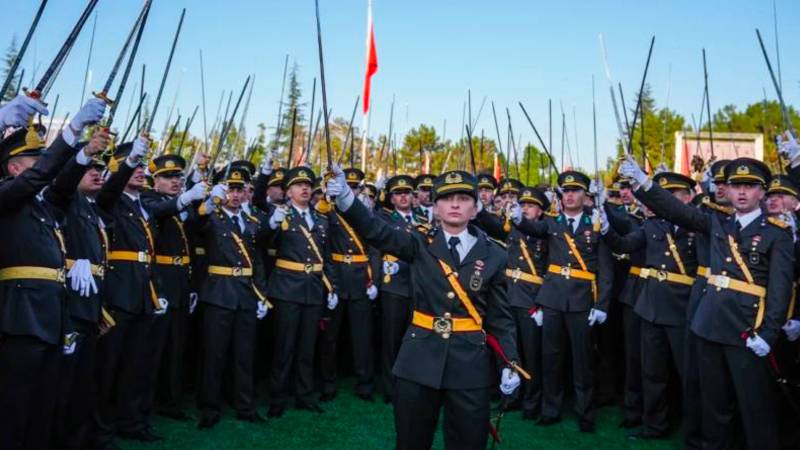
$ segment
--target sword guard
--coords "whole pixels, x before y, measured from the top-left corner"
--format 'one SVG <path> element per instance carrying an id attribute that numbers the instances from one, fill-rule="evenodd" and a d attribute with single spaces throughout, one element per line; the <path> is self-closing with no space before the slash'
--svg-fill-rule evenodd
<path id="1" fill-rule="evenodd" d="M 23 88 L 23 92 L 29 97 L 38 101 L 44 106 L 48 106 L 48 104 L 41 100 L 41 93 L 37 90 L 32 90 L 32 91 L 27 88 Z"/>
<path id="2" fill-rule="evenodd" d="M 111 106 L 116 102 L 108 97 L 106 92 L 100 92 L 93 92 L 93 96 L 99 99 L 104 101 L 108 106 Z"/>

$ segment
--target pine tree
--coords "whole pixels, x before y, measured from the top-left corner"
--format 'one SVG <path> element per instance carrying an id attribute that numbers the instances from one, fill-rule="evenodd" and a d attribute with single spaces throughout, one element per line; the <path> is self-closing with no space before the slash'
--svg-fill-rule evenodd
<path id="1" fill-rule="evenodd" d="M 293 155 L 298 155 L 297 151 L 304 133 L 302 124 L 305 120 L 305 115 L 304 111 L 305 103 L 301 102 L 302 92 L 298 75 L 299 67 L 296 62 L 292 67 L 289 77 L 288 88 L 286 99 L 283 103 L 283 107 L 281 121 L 281 125 L 276 132 L 276 136 L 273 142 L 273 148 L 277 155 L 284 155 L 279 157 L 279 161 L 285 161 L 288 154 L 288 146 L 291 140 L 291 132 L 294 112 L 297 111 L 297 116 L 295 130 L 294 150 Z"/>
<path id="2" fill-rule="evenodd" d="M 10 45 L 4 57 L 4 66 L 2 76 L 0 80 L 4 80 L 8 78 L 12 66 L 17 57 L 19 50 L 17 47 L 16 37 L 13 37 Z M 7 89 L 0 98 L 4 101 L 8 101 L 12 99 L 19 83 L 21 82 L 20 75 L 16 74 L 15 75 Z"/>

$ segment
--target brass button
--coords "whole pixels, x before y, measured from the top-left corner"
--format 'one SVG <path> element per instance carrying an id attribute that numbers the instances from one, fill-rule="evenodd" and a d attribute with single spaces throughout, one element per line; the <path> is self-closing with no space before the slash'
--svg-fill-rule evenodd
<path id="1" fill-rule="evenodd" d="M 725 261 L 729 263 L 732 262 L 732 258 L 730 257 L 726 257 Z"/>
<path id="2" fill-rule="evenodd" d="M 447 295 L 448 299 L 452 299 L 455 298 L 455 293 L 451 291 L 447 293 Z"/>

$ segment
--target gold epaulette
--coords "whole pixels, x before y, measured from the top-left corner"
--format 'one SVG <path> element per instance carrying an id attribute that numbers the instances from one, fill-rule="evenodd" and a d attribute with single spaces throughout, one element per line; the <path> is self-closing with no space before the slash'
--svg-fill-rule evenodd
<path id="1" fill-rule="evenodd" d="M 315 210 L 320 213 L 323 214 L 328 214 L 332 209 L 331 203 L 326 199 L 325 198 L 321 198 L 317 203 L 315 206 Z"/>
<path id="2" fill-rule="evenodd" d="M 608 198 L 607 200 L 606 198 L 606 203 L 616 206 L 622 206 L 622 204 L 623 204 L 621 200 L 613 198 Z"/>
<path id="3" fill-rule="evenodd" d="M 719 205 L 713 202 L 707 197 L 705 197 L 702 202 L 702 204 L 712 209 L 727 215 L 734 215 L 734 208 L 730 207 L 724 206 Z"/>
<path id="4" fill-rule="evenodd" d="M 254 216 L 247 213 L 243 211 L 242 211 L 245 217 L 249 219 L 251 221 L 255 223 L 259 222 L 258 221 Z"/>
<path id="5" fill-rule="evenodd" d="M 784 221 L 775 217 L 770 216 L 767 219 L 768 222 L 782 229 L 786 229 L 790 227 L 790 225 Z"/>
<path id="6" fill-rule="evenodd" d="M 544 213 L 546 216 L 553 217 L 558 217 L 559 215 L 559 213 L 551 211 L 547 211 Z"/>
<path id="7" fill-rule="evenodd" d="M 509 245 L 501 241 L 488 236 L 487 235 L 487 240 L 502 247 L 502 248 L 507 249 Z"/>

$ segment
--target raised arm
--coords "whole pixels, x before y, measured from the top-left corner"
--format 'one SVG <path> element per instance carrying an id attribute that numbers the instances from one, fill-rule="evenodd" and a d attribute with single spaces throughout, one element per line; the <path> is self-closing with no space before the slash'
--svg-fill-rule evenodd
<path id="1" fill-rule="evenodd" d="M 635 193 L 636 197 L 657 215 L 666 219 L 674 224 L 697 232 L 706 234 L 710 233 L 711 225 L 711 217 L 697 208 L 683 203 L 672 195 L 671 193 L 652 182 L 649 182 L 649 189 L 646 189 L 647 186 L 640 187 Z"/>
<path id="2" fill-rule="evenodd" d="M 630 253 L 643 248 L 646 246 L 647 239 L 643 227 L 639 227 L 631 232 L 624 235 L 619 235 L 612 225 L 603 237 L 603 239 L 612 251 L 618 253 Z"/>
<path id="3" fill-rule="evenodd" d="M 358 235 L 363 237 L 368 244 L 385 253 L 390 253 L 405 261 L 412 261 L 416 254 L 416 239 L 414 235 L 403 227 L 388 224 L 382 220 L 376 220 L 373 213 L 358 199 L 353 198 L 352 204 L 346 209 L 339 207 L 342 214 Z"/>
<path id="4" fill-rule="evenodd" d="M 503 230 L 503 223 L 504 219 L 485 210 L 486 209 L 481 209 L 476 218 L 479 227 L 481 228 L 491 237 L 504 242 L 509 233 Z"/>

